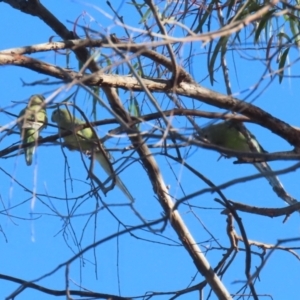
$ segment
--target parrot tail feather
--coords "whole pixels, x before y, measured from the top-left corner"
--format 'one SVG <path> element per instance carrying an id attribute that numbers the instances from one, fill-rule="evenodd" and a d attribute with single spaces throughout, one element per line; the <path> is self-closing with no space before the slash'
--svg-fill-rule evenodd
<path id="1" fill-rule="evenodd" d="M 25 158 L 27 166 L 30 166 L 32 163 L 32 158 L 34 154 L 35 150 L 35 147 L 28 147 L 25 151 Z"/>
<path id="2" fill-rule="evenodd" d="M 125 195 L 126 195 L 129 200 L 133 203 L 135 200 L 129 191 L 121 180 L 117 175 L 116 177 L 116 184 L 119 188 L 124 194 Z"/>
<path id="3" fill-rule="evenodd" d="M 287 193 L 279 179 L 276 175 L 271 175 L 267 174 L 269 175 L 264 175 L 265 177 L 269 182 L 276 194 L 287 203 L 290 205 L 292 205 L 296 203 L 298 203 L 298 201 Z M 265 162 L 261 162 L 263 163 L 255 163 L 254 166 L 262 173 L 269 173 L 271 174 L 273 172 L 269 165 Z"/>
<path id="4" fill-rule="evenodd" d="M 113 171 L 110 164 L 109 165 L 109 161 L 108 157 L 104 157 L 103 153 L 101 152 L 96 152 L 95 154 L 95 158 L 108 175 L 111 176 L 113 175 Z M 118 176 L 115 176 L 115 183 L 116 185 L 132 203 L 134 202 L 134 198 L 133 197 L 124 184 Z"/>
<path id="5" fill-rule="evenodd" d="M 27 166 L 30 166 L 32 163 L 32 159 L 35 152 L 35 148 L 36 148 L 35 146 L 31 146 L 29 147 L 28 147 L 24 149 L 25 155 L 25 159 Z M 35 142 L 35 137 L 32 136 L 30 137 L 26 140 L 26 143 Z"/>

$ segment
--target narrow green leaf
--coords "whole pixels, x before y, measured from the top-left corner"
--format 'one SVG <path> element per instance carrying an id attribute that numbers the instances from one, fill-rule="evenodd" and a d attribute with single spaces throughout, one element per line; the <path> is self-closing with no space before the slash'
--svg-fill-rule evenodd
<path id="1" fill-rule="evenodd" d="M 139 23 L 140 24 L 144 23 L 148 17 L 151 13 L 151 9 L 149 7 L 143 16 Z"/>
<path id="2" fill-rule="evenodd" d="M 213 85 L 214 81 L 214 67 L 216 59 L 220 51 L 221 47 L 225 46 L 227 43 L 229 37 L 227 36 L 220 38 L 214 50 L 213 54 L 209 63 L 209 75 L 211 84 Z"/>
<path id="3" fill-rule="evenodd" d="M 279 61 L 279 70 L 280 70 L 278 74 L 279 74 L 279 83 L 281 83 L 283 79 L 284 72 L 284 68 L 285 64 L 289 51 L 290 48 L 287 48 L 283 53 L 280 58 Z"/>
<path id="4" fill-rule="evenodd" d="M 228 20 L 228 16 L 229 17 L 233 7 L 236 3 L 236 2 L 235 0 L 231 0 L 226 3 L 230 3 L 228 5 L 226 17 Z M 236 13 L 235 11 L 234 14 Z"/>
<path id="5" fill-rule="evenodd" d="M 292 15 L 289 15 L 287 19 L 287 20 L 289 23 L 291 31 L 293 34 L 293 38 L 295 39 L 295 43 L 297 46 L 298 48 L 300 45 L 299 26 L 299 19 Z"/>
<path id="6" fill-rule="evenodd" d="M 277 34 L 278 39 L 280 39 L 280 44 L 282 44 L 282 40 L 284 37 L 287 41 L 288 42 L 292 43 L 290 42 L 292 42 L 290 38 L 286 33 L 282 32 L 281 32 Z"/>
<path id="7" fill-rule="evenodd" d="M 215 4 L 215 1 L 212 1 L 209 5 L 204 14 L 200 20 L 200 21 L 197 27 L 194 31 L 195 35 L 196 34 L 200 32 L 202 33 L 203 32 L 202 28 L 206 21 L 206 20 L 212 12 L 213 8 Z"/>
<path id="8" fill-rule="evenodd" d="M 128 110 L 130 114 L 136 117 L 140 117 L 141 113 L 140 115 L 140 110 L 138 101 L 137 101 L 136 97 L 132 97 L 129 101 L 129 105 Z M 140 124 L 138 124 L 135 126 L 139 129 L 140 128 Z"/>
<path id="9" fill-rule="evenodd" d="M 270 19 L 272 19 L 273 13 L 275 12 L 275 8 L 264 15 L 260 21 L 255 33 L 254 39 L 254 43 L 258 43 L 261 32 L 265 29 L 266 31 L 267 24 Z"/>
<path id="10" fill-rule="evenodd" d="M 253 1 L 247 1 L 246 3 L 243 1 L 241 1 L 239 7 L 238 7 L 236 12 L 233 17 L 232 17 L 228 23 L 228 24 L 234 19 L 235 21 L 244 19 L 244 17 L 246 17 L 250 15 L 255 13 L 262 8 L 262 5 L 260 5 L 257 3 Z"/>

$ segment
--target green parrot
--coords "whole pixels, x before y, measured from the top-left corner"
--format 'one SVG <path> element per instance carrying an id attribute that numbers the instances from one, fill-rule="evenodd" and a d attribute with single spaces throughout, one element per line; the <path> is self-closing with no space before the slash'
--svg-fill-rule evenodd
<path id="1" fill-rule="evenodd" d="M 227 148 L 231 150 L 245 152 L 249 152 L 266 153 L 257 140 L 246 128 L 243 123 L 236 121 L 225 121 L 220 123 L 212 125 L 206 127 L 201 130 L 201 136 L 208 140 L 211 143 L 221 147 Z M 277 176 L 273 175 L 264 175 L 269 182 L 275 192 L 281 198 L 290 205 L 297 203 L 299 202 L 289 195 L 285 190 L 282 184 Z M 272 173 L 272 170 L 267 162 L 258 162 L 252 164 L 262 173 Z"/>
<path id="2" fill-rule="evenodd" d="M 30 97 L 30 98 L 27 106 L 19 113 L 18 120 L 18 124 L 21 134 L 22 139 L 24 144 L 32 142 L 38 142 L 40 132 L 45 128 L 48 120 L 45 107 L 43 105 L 45 98 L 41 95 L 34 95 Z M 26 164 L 31 166 L 32 162 L 32 158 L 35 151 L 36 145 L 34 145 L 24 148 Z"/>
<path id="3" fill-rule="evenodd" d="M 73 134 L 67 135 L 63 137 L 66 147 L 72 150 L 77 150 L 85 153 L 89 152 L 95 154 L 95 159 L 99 162 L 101 166 L 110 177 L 114 174 L 110 162 L 109 164 L 110 155 L 101 144 L 102 149 L 99 149 L 99 138 L 94 132 L 91 128 L 86 128 L 79 130 L 75 133 L 74 129 L 79 125 L 85 124 L 85 122 L 73 116 L 68 110 L 62 109 L 56 109 L 52 114 L 51 121 L 57 123 L 60 135 L 63 131 L 68 130 L 74 132 Z M 135 200 L 118 176 L 115 176 L 115 183 L 120 189 L 128 198 L 132 203 Z"/>

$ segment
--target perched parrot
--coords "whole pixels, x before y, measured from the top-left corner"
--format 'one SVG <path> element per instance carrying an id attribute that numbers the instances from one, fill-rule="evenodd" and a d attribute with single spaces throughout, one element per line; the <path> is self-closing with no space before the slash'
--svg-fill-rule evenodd
<path id="1" fill-rule="evenodd" d="M 18 124 L 21 134 L 22 139 L 24 144 L 31 142 L 37 142 L 39 137 L 40 131 L 44 128 L 46 128 L 47 121 L 48 121 L 45 107 L 43 107 L 43 103 L 45 99 L 42 95 L 34 95 L 30 97 L 30 98 L 27 106 L 19 113 L 18 120 Z M 26 164 L 31 166 L 32 162 L 32 158 L 35 151 L 36 145 L 34 145 L 24 148 Z"/>
<path id="2" fill-rule="evenodd" d="M 226 121 L 220 123 L 208 126 L 202 129 L 201 132 L 202 137 L 206 138 L 209 142 L 218 146 L 230 149 L 231 150 L 245 152 L 254 152 L 263 153 L 265 152 L 256 139 L 254 135 L 251 134 L 241 122 L 233 121 Z M 289 195 L 285 190 L 278 177 L 274 175 L 264 175 L 269 182 L 276 194 L 286 202 L 291 205 L 299 202 Z M 268 173 L 272 174 L 272 170 L 267 162 L 258 162 L 253 164 L 258 170 L 259 172 L 264 173 L 268 172 Z"/>
<path id="3" fill-rule="evenodd" d="M 75 133 L 62 137 L 64 138 L 65 146 L 71 150 L 77 150 L 85 153 L 89 152 L 94 154 L 95 158 L 100 164 L 105 171 L 109 176 L 113 176 L 113 170 L 109 162 L 110 155 L 105 149 L 103 145 L 100 145 L 101 149 L 99 149 L 99 142 L 99 138 L 94 132 L 91 128 L 85 128 L 74 132 L 75 128 L 79 125 L 85 124 L 85 122 L 73 116 L 68 110 L 62 109 L 56 109 L 52 114 L 51 122 L 56 122 L 59 128 L 59 133 L 68 130 Z M 135 200 L 118 176 L 115 176 L 115 183 L 120 189 L 128 198 L 132 203 Z"/>

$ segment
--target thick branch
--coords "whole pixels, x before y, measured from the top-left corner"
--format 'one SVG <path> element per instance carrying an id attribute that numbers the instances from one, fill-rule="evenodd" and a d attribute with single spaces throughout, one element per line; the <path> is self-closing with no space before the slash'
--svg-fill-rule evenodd
<path id="1" fill-rule="evenodd" d="M 222 94 L 196 84 L 185 83 L 183 82 L 171 90 L 167 81 L 163 80 L 155 80 L 143 79 L 143 84 L 151 91 L 159 93 L 174 92 L 180 95 L 195 99 L 213 106 L 236 112 L 244 115 L 248 117 L 256 123 L 262 125 L 283 138 L 296 147 L 300 149 L 300 132 L 288 124 L 275 117 L 256 106 L 240 100 L 236 98 Z M 65 81 L 78 80 L 88 86 L 101 86 L 106 93 L 107 88 L 116 87 L 126 90 L 144 91 L 137 79 L 129 76 L 108 75 L 98 72 L 91 75 L 82 75 L 68 69 L 60 68 L 50 64 L 41 62 L 41 61 L 24 56 L 11 54 L 0 54 L 0 65 L 6 65 L 10 64 L 28 68 L 41 73 L 56 77 Z"/>
<path id="2" fill-rule="evenodd" d="M 205 278 L 219 299 L 231 299 L 231 297 L 220 279 L 210 266 L 209 263 L 198 246 L 181 217 L 177 210 L 173 210 L 174 206 L 174 202 L 170 196 L 157 163 L 142 137 L 138 135 L 134 136 L 129 135 L 129 137 L 136 150 L 152 184 L 154 192 L 155 192 L 161 205 L 169 219 L 172 226 L 173 227 L 182 243 L 192 258 L 197 269 Z M 110 93 L 106 93 L 111 106 L 118 115 L 127 123 L 131 122 L 131 119 L 129 115 L 124 109 L 119 99 L 115 89 L 110 89 Z"/>

